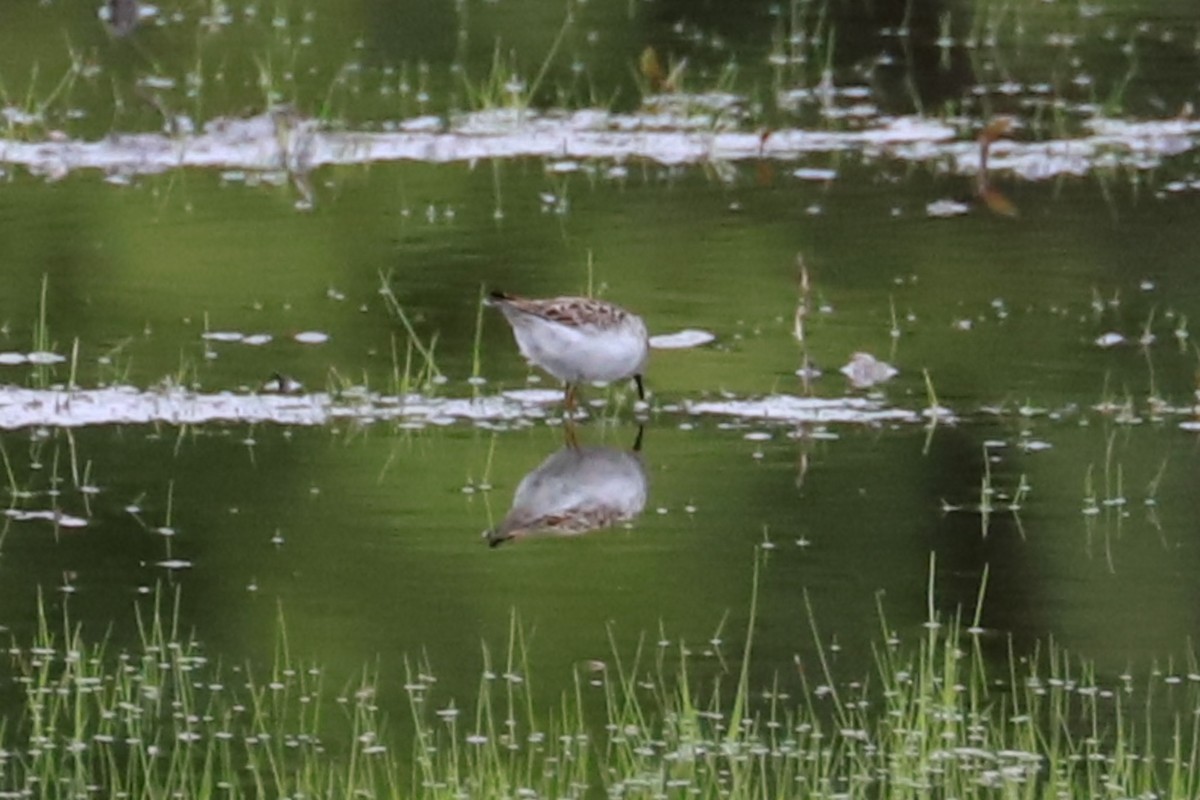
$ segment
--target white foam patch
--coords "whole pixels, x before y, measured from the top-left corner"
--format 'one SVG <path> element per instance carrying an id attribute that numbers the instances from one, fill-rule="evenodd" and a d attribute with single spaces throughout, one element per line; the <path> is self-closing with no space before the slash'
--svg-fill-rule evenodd
<path id="1" fill-rule="evenodd" d="M 715 335 L 706 331 L 694 329 L 685 329 L 675 333 L 650 336 L 649 343 L 651 347 L 657 349 L 684 349 L 697 347 L 710 343 L 716 339 Z"/>
<path id="2" fill-rule="evenodd" d="M 837 171 L 832 169 L 810 168 L 799 168 L 792 172 L 792 176 L 802 180 L 813 181 L 829 181 L 834 180 L 837 176 Z"/>
<path id="3" fill-rule="evenodd" d="M 419 395 L 389 396 L 364 393 L 349 400 L 337 400 L 325 393 L 299 395 L 215 393 L 206 394 L 177 389 L 146 391 L 127 386 L 89 390 L 38 390 L 9 387 L 0 389 L 0 429 L 46 426 L 76 427 L 97 425 L 161 423 L 187 425 L 226 422 L 271 422 L 288 425 L 313 426 L 349 419 L 365 423 L 389 420 L 409 421 L 418 425 L 441 424 L 456 421 L 515 421 L 546 417 L 545 406 L 562 402 L 562 391 L 528 390 L 483 398 L 438 398 Z"/>
<path id="4" fill-rule="evenodd" d="M 36 365 L 50 365 L 66 362 L 66 357 L 52 352 L 40 351 L 36 351 L 28 354 L 27 358 L 29 363 Z"/>
<path id="5" fill-rule="evenodd" d="M 123 176 L 154 174 L 180 168 L 215 169 L 231 177 L 241 171 L 258 173 L 260 181 L 286 182 L 288 173 L 301 174 L 325 165 L 350 165 L 403 160 L 431 163 L 468 163 L 496 159 L 544 158 L 559 170 L 598 159 L 619 163 L 644 160 L 670 165 L 770 160 L 793 161 L 808 155 L 853 152 L 911 162 L 935 161 L 955 174 L 974 175 L 980 168 L 980 147 L 975 141 L 963 139 L 951 125 L 919 116 L 869 118 L 859 127 L 841 130 L 779 129 L 765 139 L 756 131 L 713 128 L 713 112 L 738 101 L 723 95 L 690 95 L 677 100 L 678 109 L 663 111 L 649 104 L 643 111 L 621 115 L 593 108 L 573 112 L 496 109 L 457 115 L 448 121 L 424 116 L 394 123 L 388 131 L 326 131 L 318 121 L 279 111 L 242 119 L 219 118 L 206 123 L 201 131 L 172 135 L 156 133 L 114 134 L 96 141 L 0 139 L 0 163 L 23 165 L 33 173 L 57 180 L 75 170 L 92 169 Z M 1151 169 L 1167 158 L 1197 149 L 1200 121 L 1178 119 L 1136 122 L 1095 118 L 1089 123 L 1092 135 L 1036 142 L 998 141 L 990 146 L 989 169 L 1027 180 L 1045 180 L 1065 175 L 1085 175 L 1095 167 Z"/>
<path id="6" fill-rule="evenodd" d="M 349 399 L 322 393 L 304 395 L 213 393 L 199 393 L 177 388 L 149 391 L 126 386 L 87 390 L 6 388 L 0 388 L 0 430 L 44 426 L 71 427 L 142 424 L 201 425 L 211 423 L 272 423 L 297 426 L 318 426 L 349 420 L 365 424 L 388 421 L 415 428 L 461 422 L 505 427 L 547 418 L 559 408 L 564 396 L 560 389 L 521 389 L 481 398 L 443 398 L 414 394 L 399 396 L 362 392 Z M 782 395 L 756 399 L 688 402 L 682 410 L 692 415 L 707 414 L 748 419 L 794 423 L 847 423 L 918 422 L 923 415 L 910 410 L 886 406 L 879 400 L 857 397 L 822 399 Z M 943 419 L 953 419 L 946 411 Z"/>
<path id="7" fill-rule="evenodd" d="M 321 344 L 327 342 L 330 338 L 327 333 L 316 331 L 306 331 L 295 334 L 294 338 L 297 342 L 305 344 Z"/>
<path id="8" fill-rule="evenodd" d="M 5 511 L 4 515 L 16 521 L 42 520 L 50 522 L 61 528 L 82 528 L 87 526 L 87 520 L 57 511 L 51 510 L 26 510 L 13 508 Z"/>
<path id="9" fill-rule="evenodd" d="M 922 421 L 922 416 L 911 410 L 887 406 L 879 402 L 865 398 L 811 398 L 786 395 L 774 395 L 759 399 L 687 402 L 684 409 L 692 414 L 705 414 L 791 423 L 819 424 L 824 423 L 913 423 Z"/>
<path id="10" fill-rule="evenodd" d="M 502 392 L 502 397 L 521 403 L 532 404 L 544 404 L 556 402 L 563 399 L 564 394 L 562 390 L 539 389 L 522 389 Z"/>
<path id="11" fill-rule="evenodd" d="M 926 212 L 928 216 L 935 217 L 948 217 L 962 215 L 968 213 L 970 209 L 968 205 L 959 201 L 948 199 L 944 199 L 931 202 L 926 206 Z"/>

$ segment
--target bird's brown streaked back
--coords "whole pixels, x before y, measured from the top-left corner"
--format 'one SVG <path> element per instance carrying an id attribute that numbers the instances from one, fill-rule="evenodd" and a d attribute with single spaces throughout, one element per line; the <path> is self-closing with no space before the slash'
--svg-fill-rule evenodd
<path id="1" fill-rule="evenodd" d="M 627 317 L 628 312 L 616 305 L 596 299 L 580 297 L 561 297 L 549 299 L 530 299 L 494 291 L 490 296 L 493 303 L 505 304 L 521 312 L 562 324 L 576 327 L 588 324 L 601 328 L 609 328 L 619 324 Z"/>

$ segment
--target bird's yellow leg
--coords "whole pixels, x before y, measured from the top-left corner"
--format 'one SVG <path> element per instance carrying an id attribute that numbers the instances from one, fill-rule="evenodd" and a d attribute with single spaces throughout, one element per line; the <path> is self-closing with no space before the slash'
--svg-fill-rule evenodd
<path id="1" fill-rule="evenodd" d="M 567 446 L 574 450 L 578 450 L 580 446 L 578 438 L 576 425 L 572 416 L 567 416 L 564 422 L 564 441 Z"/>

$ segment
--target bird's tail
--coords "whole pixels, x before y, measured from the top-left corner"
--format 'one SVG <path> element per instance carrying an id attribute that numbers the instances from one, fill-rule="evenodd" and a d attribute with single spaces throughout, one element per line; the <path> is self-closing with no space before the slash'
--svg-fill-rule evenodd
<path id="1" fill-rule="evenodd" d="M 485 300 L 485 305 L 497 305 L 502 303 L 509 302 L 519 299 L 516 295 L 514 295 L 499 291 L 491 291 Z"/>
<path id="2" fill-rule="evenodd" d="M 515 534 L 501 526 L 496 528 L 485 531 L 483 535 L 487 542 L 490 548 L 495 548 L 515 538 Z"/>

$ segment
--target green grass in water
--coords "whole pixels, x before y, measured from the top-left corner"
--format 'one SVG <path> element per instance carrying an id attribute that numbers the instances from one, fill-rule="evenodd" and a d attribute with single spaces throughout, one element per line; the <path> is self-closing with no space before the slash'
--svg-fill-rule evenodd
<path id="1" fill-rule="evenodd" d="M 514 618 L 506 652 L 497 664 L 487 649 L 474 706 L 456 709 L 437 697 L 436 681 L 425 665 L 409 664 L 406 682 L 412 720 L 387 720 L 377 705 L 376 676 L 368 671 L 340 690 L 327 691 L 321 670 L 293 663 L 282 633 L 275 663 L 265 670 L 217 665 L 178 630 L 178 616 L 158 603 L 138 616 L 141 645 L 127 652 L 88 642 L 68 619 L 52 624 L 43 612 L 34 642 L 13 644 L 0 671 L 0 691 L 13 700 L 0 726 L 0 797 L 109 798 L 583 798 L 1039 798 L 1198 797 L 1197 696 L 1200 677 L 1153 677 L 1148 691 L 1135 691 L 1130 680 L 1108 688 L 1098 685 L 1092 669 L 1051 645 L 1023 658 L 1010 651 L 1002 675 L 986 667 L 976 620 L 931 618 L 912 642 L 904 642 L 883 623 L 872 676 L 834 676 L 822 649 L 800 669 L 793 695 L 776 685 L 753 688 L 749 635 L 742 667 L 731 674 L 688 659 L 684 647 L 661 643 L 578 668 L 573 689 L 553 709 L 534 709 L 523 630 Z M 810 608 L 813 639 L 822 641 Z"/>

